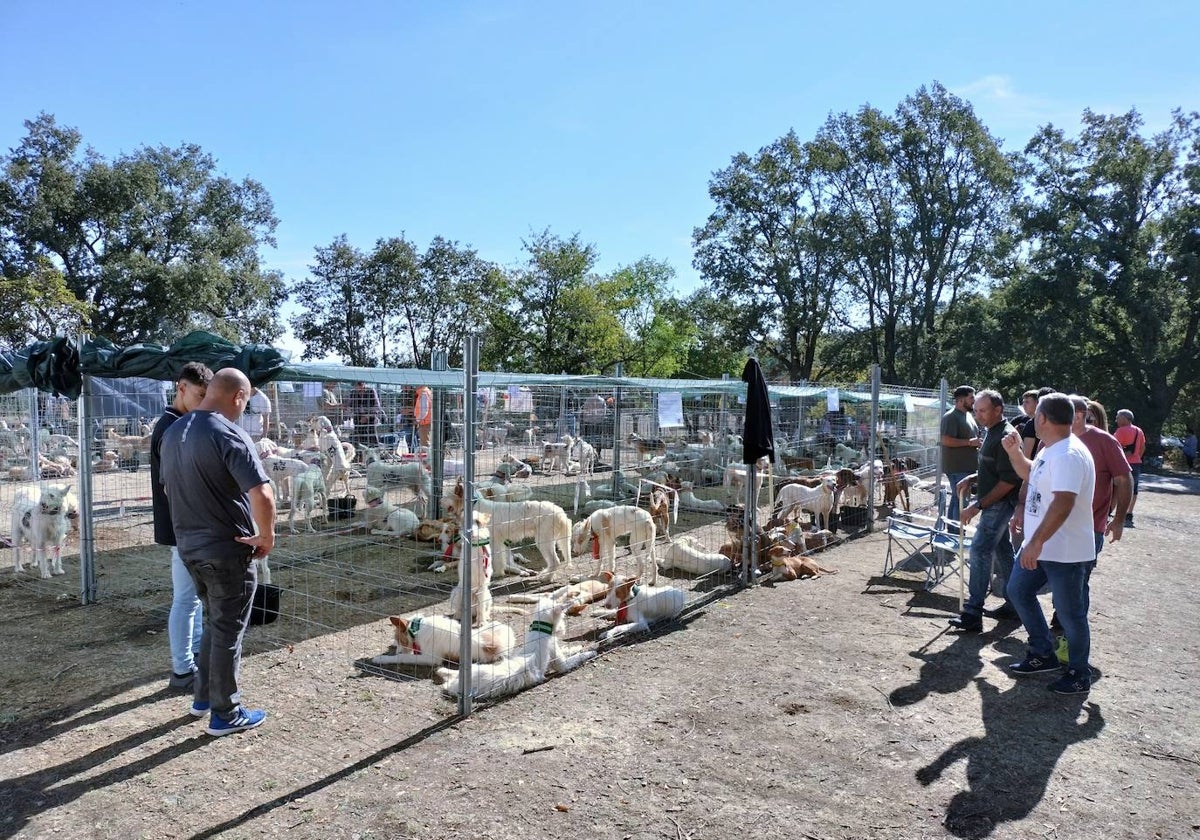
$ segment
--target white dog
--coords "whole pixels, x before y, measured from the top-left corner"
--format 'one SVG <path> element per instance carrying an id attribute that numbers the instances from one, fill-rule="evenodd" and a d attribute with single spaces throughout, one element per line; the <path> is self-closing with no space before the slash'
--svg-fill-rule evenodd
<path id="1" fill-rule="evenodd" d="M 644 574 L 647 554 L 650 563 L 652 583 L 657 581 L 657 569 L 654 548 L 657 531 L 652 515 L 644 509 L 631 505 L 617 505 L 598 510 L 576 523 L 572 530 L 572 550 L 577 555 L 585 554 L 590 541 L 597 560 L 596 577 L 607 564 L 607 570 L 615 572 L 616 538 L 628 535 L 630 551 L 638 555 L 639 575 Z"/>
<path id="2" fill-rule="evenodd" d="M 720 571 L 729 571 L 731 567 L 730 560 L 724 554 L 704 551 L 702 547 L 686 537 L 679 537 L 668 544 L 662 552 L 659 567 L 664 570 L 675 568 L 692 575 L 699 576 Z"/>
<path id="3" fill-rule="evenodd" d="M 597 655 L 596 651 L 567 646 L 558 639 L 563 629 L 563 616 L 569 604 L 544 596 L 535 606 L 522 648 L 509 658 L 492 664 L 476 664 L 471 667 L 471 695 L 478 700 L 497 698 L 513 694 L 543 682 L 550 673 L 567 673 Z M 442 691 L 449 697 L 459 696 L 461 672 L 440 667 L 437 672 L 444 681 Z"/>
<path id="4" fill-rule="evenodd" d="M 637 579 L 626 579 L 618 576 L 614 581 L 604 606 L 616 610 L 617 625 L 604 633 L 601 638 L 607 640 L 632 632 L 647 630 L 651 623 L 674 618 L 681 612 L 686 602 L 686 593 L 674 587 L 637 586 Z"/>
<path id="5" fill-rule="evenodd" d="M 72 489 L 66 484 L 52 484 L 37 488 L 31 488 L 15 498 L 12 510 L 12 527 L 11 536 L 13 555 L 14 572 L 22 572 L 24 568 L 21 552 L 21 542 L 29 542 L 42 579 L 63 574 L 61 555 L 68 528 L 68 515 L 79 508 Z"/>
<path id="6" fill-rule="evenodd" d="M 261 458 L 264 469 L 292 506 L 295 507 L 295 480 L 309 471 L 311 465 L 295 458 L 288 458 L 277 455 L 269 454 Z"/>
<path id="7" fill-rule="evenodd" d="M 405 536 L 415 534 L 420 524 L 420 517 L 417 512 L 405 507 L 392 505 L 385 498 L 382 490 L 372 486 L 367 486 L 362 494 L 366 504 L 365 515 L 367 525 L 372 535 L 392 535 Z"/>
<path id="8" fill-rule="evenodd" d="M 431 473 L 422 463 L 415 461 L 396 463 L 388 463 L 381 461 L 371 461 L 366 468 L 366 479 L 369 486 L 383 489 L 390 486 L 398 486 L 407 488 L 418 494 L 423 493 L 428 498 L 432 496 L 432 480 Z"/>
<path id="9" fill-rule="evenodd" d="M 779 490 L 776 500 L 780 518 L 785 518 L 794 511 L 808 511 L 813 514 L 819 528 L 828 528 L 829 517 L 836 505 L 836 479 L 832 476 L 825 476 L 818 487 L 808 487 L 801 484 L 786 485 Z"/>
<path id="10" fill-rule="evenodd" d="M 573 440 L 572 450 L 574 453 L 579 464 L 579 472 L 585 475 L 593 475 L 597 459 L 597 453 L 595 448 L 589 443 L 581 437 Z"/>
<path id="11" fill-rule="evenodd" d="M 490 536 L 487 528 L 482 524 L 487 518 L 476 511 L 475 524 L 466 535 L 471 544 L 471 594 L 472 626 L 479 627 L 491 620 L 493 598 L 490 591 L 490 585 L 493 575 L 491 558 L 489 550 Z M 459 581 L 452 590 L 450 596 L 451 615 L 455 618 L 462 618 L 463 606 L 464 563 L 459 562 Z"/>
<path id="12" fill-rule="evenodd" d="M 314 516 L 327 520 L 327 503 L 328 494 L 323 474 L 318 467 L 310 466 L 306 471 L 297 476 L 292 476 L 292 488 L 289 521 L 289 531 L 296 532 L 295 520 L 298 512 L 302 513 L 308 532 L 316 532 L 312 522 Z"/>
<path id="13" fill-rule="evenodd" d="M 348 443 L 343 443 L 334 431 L 330 430 L 321 434 L 319 438 L 319 449 L 324 459 L 324 477 L 327 488 L 332 488 L 338 480 L 343 483 L 345 490 L 345 495 L 350 495 L 349 482 L 352 464 L 355 454 L 354 446 Z"/>
<path id="14" fill-rule="evenodd" d="M 406 619 L 395 615 L 388 618 L 394 628 L 396 649 L 394 654 L 374 656 L 370 661 L 375 664 L 439 665 L 444 661 L 459 662 L 461 623 L 457 620 L 442 616 L 425 616 L 417 615 Z M 512 630 L 505 625 L 496 623 L 471 632 L 472 660 L 485 663 L 496 662 L 509 653 L 515 644 Z"/>
<path id="15" fill-rule="evenodd" d="M 726 508 L 726 503 L 718 499 L 700 499 L 695 495 L 693 482 L 683 481 L 680 486 L 679 499 L 680 507 L 686 510 L 700 511 L 719 514 L 724 512 Z"/>
<path id="16" fill-rule="evenodd" d="M 547 565 L 545 574 L 552 578 L 560 565 L 569 568 L 571 560 L 571 520 L 562 508 L 549 501 L 532 500 L 519 502 L 494 502 L 477 495 L 474 509 L 487 516 L 494 551 L 495 577 L 507 576 L 510 565 L 518 575 L 526 576 L 534 573 L 515 562 L 510 546 L 532 538 Z M 453 494 L 447 498 L 446 507 L 449 516 L 455 517 L 461 515 L 463 487 L 459 481 Z"/>
<path id="17" fill-rule="evenodd" d="M 572 439 L 568 436 L 564 436 L 567 440 L 560 442 L 544 442 L 541 467 L 544 474 L 556 469 L 565 472 L 569 469 L 570 453 Z"/>

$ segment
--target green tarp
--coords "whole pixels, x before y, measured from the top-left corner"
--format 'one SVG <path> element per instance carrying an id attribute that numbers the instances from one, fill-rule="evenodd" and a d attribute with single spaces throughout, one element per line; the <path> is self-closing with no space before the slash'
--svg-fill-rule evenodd
<path id="1" fill-rule="evenodd" d="M 35 343 L 21 350 L 0 353 L 0 394 L 32 387 L 42 391 L 77 399 L 81 392 L 83 375 L 108 378 L 140 377 L 164 381 L 173 381 L 187 362 L 203 362 L 215 371 L 227 367 L 233 367 L 243 371 L 254 385 L 260 385 L 277 377 L 288 361 L 288 355 L 270 346 L 253 344 L 239 345 L 207 332 L 197 330 L 169 346 L 147 343 L 121 348 L 102 338 L 86 339 L 81 349 L 70 338 L 57 338 L 52 341 Z"/>

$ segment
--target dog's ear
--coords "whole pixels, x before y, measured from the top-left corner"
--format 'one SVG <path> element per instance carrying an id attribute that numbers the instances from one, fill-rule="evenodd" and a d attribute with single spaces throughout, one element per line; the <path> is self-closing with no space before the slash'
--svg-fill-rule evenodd
<path id="1" fill-rule="evenodd" d="M 614 577 L 614 573 L 608 570 L 603 570 L 600 572 L 599 579 L 607 584 L 611 584 Z"/>
<path id="2" fill-rule="evenodd" d="M 388 618 L 389 622 L 394 626 L 402 630 L 406 630 L 407 626 L 406 620 L 398 616 L 393 615 Z"/>

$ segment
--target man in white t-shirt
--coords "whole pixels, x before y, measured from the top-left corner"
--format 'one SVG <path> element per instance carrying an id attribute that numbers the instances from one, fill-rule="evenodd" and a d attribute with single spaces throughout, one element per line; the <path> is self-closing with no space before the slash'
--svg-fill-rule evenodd
<path id="1" fill-rule="evenodd" d="M 271 412 L 271 404 L 269 399 L 259 388 L 254 388 L 247 402 L 239 424 L 251 437 L 256 442 L 262 438 L 270 418 Z"/>
<path id="2" fill-rule="evenodd" d="M 1089 578 L 1096 559 L 1096 543 L 1093 525 L 1092 504 L 1095 482 L 1095 464 L 1087 446 L 1070 432 L 1075 412 L 1071 401 L 1065 394 L 1053 393 L 1040 397 L 1033 421 L 1042 446 L 1032 463 L 1021 454 L 1020 437 L 1016 432 L 1004 438 L 1004 446 L 1018 474 L 1028 473 L 1024 486 L 1024 542 L 1006 591 L 1028 633 L 1029 645 L 1025 660 L 1009 666 L 1014 676 L 1060 670 L 1054 651 L 1054 641 L 1036 593 L 1049 582 L 1058 618 L 1070 643 L 1066 673 L 1049 687 L 1058 694 L 1082 694 L 1090 691 L 1090 633 L 1087 614 L 1090 605 Z"/>

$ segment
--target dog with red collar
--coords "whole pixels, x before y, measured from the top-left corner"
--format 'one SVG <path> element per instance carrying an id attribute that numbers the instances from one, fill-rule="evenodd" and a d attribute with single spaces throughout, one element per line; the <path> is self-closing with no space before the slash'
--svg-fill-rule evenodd
<path id="1" fill-rule="evenodd" d="M 394 628 L 395 653 L 375 656 L 371 660 L 372 664 L 389 665 L 416 665 L 439 666 L 445 661 L 459 662 L 461 624 L 459 620 L 440 615 L 430 616 L 415 615 L 410 617 L 390 616 L 389 621 Z M 499 661 L 513 649 L 514 637 L 512 630 L 504 624 L 496 623 L 472 631 L 472 661 L 487 663 Z"/>
<path id="2" fill-rule="evenodd" d="M 602 640 L 609 640 L 629 633 L 649 630 L 650 624 L 674 618 L 680 614 L 686 602 L 686 593 L 678 588 L 669 586 L 660 587 L 640 585 L 637 577 L 628 579 L 618 576 L 613 579 L 604 607 L 615 610 L 613 614 L 617 624 L 600 636 Z"/>

